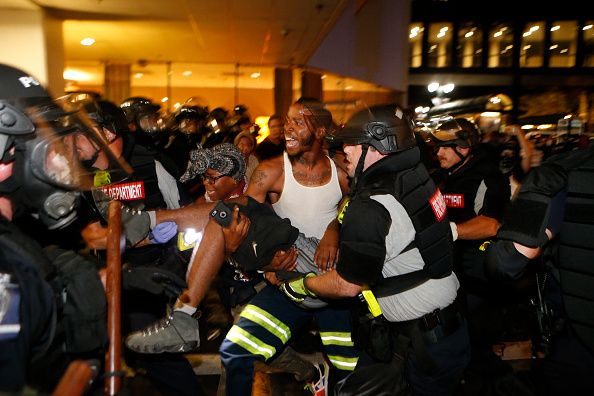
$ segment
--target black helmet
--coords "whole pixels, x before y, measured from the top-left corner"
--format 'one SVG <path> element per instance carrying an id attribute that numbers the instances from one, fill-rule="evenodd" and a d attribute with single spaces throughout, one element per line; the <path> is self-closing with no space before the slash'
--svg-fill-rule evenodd
<path id="1" fill-rule="evenodd" d="M 233 110 L 235 115 L 241 116 L 246 114 L 248 112 L 248 108 L 244 105 L 243 104 L 239 104 L 235 106 Z"/>
<path id="2" fill-rule="evenodd" d="M 143 97 L 131 97 L 124 100 L 120 105 L 120 106 L 124 112 L 129 123 L 132 123 L 136 121 L 140 115 L 143 115 L 155 113 L 159 111 L 161 107 L 157 104 L 153 103 L 148 99 Z"/>
<path id="3" fill-rule="evenodd" d="M 128 123 L 124 112 L 120 107 L 109 101 L 103 99 L 85 104 L 85 108 L 87 111 L 89 118 L 93 119 L 99 125 L 106 128 L 114 134 L 119 135 L 128 131 Z"/>
<path id="4" fill-rule="evenodd" d="M 178 110 L 175 116 L 175 120 L 178 124 L 182 119 L 204 120 L 208 117 L 209 113 L 207 108 L 202 106 L 182 105 Z"/>
<path id="5" fill-rule="evenodd" d="M 80 149 L 83 140 L 99 149 L 108 149 L 103 138 L 78 105 L 65 98 L 52 100 L 46 91 L 37 80 L 21 70 L 0 63 L 0 162 L 13 164 L 12 171 L 8 178 L 0 182 L 0 194 L 10 198 L 15 216 L 22 213 L 34 213 L 51 229 L 63 227 L 71 223 L 76 217 L 79 189 L 90 187 L 82 166 Z"/>
<path id="6" fill-rule="evenodd" d="M 480 135 L 478 127 L 472 122 L 462 117 L 458 117 L 444 122 L 438 126 L 435 130 L 431 131 L 429 136 L 432 142 L 437 146 L 456 146 L 464 148 L 468 148 L 478 144 Z"/>
<path id="7" fill-rule="evenodd" d="M 342 142 L 348 144 L 368 144 L 372 146 L 382 154 L 386 154 L 393 153 L 409 149 L 416 146 L 416 143 L 413 131 L 413 123 L 411 118 L 408 113 L 399 106 L 394 104 L 388 105 L 378 105 L 359 111 L 353 115 L 343 128 L 339 129 L 335 134 L 329 136 L 329 140 Z"/>

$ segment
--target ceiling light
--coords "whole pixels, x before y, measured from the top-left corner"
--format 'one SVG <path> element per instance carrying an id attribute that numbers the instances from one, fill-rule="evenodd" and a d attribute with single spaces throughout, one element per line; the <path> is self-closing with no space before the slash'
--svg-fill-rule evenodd
<path id="1" fill-rule="evenodd" d="M 440 85 L 438 82 L 430 82 L 432 83 L 428 84 L 427 89 L 430 93 L 435 92 L 436 92 Z"/>
<path id="2" fill-rule="evenodd" d="M 499 32 L 494 33 L 494 37 L 496 38 L 501 36 L 502 35 L 502 31 L 497 31 Z"/>
<path id="3" fill-rule="evenodd" d="M 192 75 L 192 71 L 188 70 L 184 71 L 182 73 L 183 76 L 188 77 Z"/>
<path id="4" fill-rule="evenodd" d="M 446 32 L 450 29 L 446 26 L 441 28 L 440 27 L 440 32 Z"/>
<path id="5" fill-rule="evenodd" d="M 86 46 L 91 46 L 95 43 L 95 39 L 91 38 L 83 38 L 80 42 L 81 45 Z"/>
<path id="6" fill-rule="evenodd" d="M 585 25 L 582 30 L 585 30 L 583 31 L 591 29 L 593 26 L 592 24 L 587 24 L 589 25 Z"/>
<path id="7" fill-rule="evenodd" d="M 533 26 L 530 28 L 530 32 L 533 32 L 539 30 L 539 26 L 538 25 L 534 25 L 536 26 Z"/>
<path id="8" fill-rule="evenodd" d="M 327 77 L 327 76 L 328 75 L 324 74 L 319 78 L 324 79 L 328 78 Z"/>
<path id="9" fill-rule="evenodd" d="M 260 77 L 261 75 L 261 73 L 259 72 L 255 72 L 251 74 L 250 77 L 255 79 Z"/>
<path id="10" fill-rule="evenodd" d="M 466 38 L 472 37 L 474 34 L 474 32 L 472 31 L 467 32 L 464 36 Z"/>
<path id="11" fill-rule="evenodd" d="M 556 25 L 552 27 L 551 27 L 550 31 L 556 31 L 560 29 L 561 28 L 560 25 Z"/>
<path id="12" fill-rule="evenodd" d="M 180 107 L 181 107 L 181 103 L 180 102 L 176 102 L 174 105 L 174 108 L 177 109 Z"/>
<path id="13" fill-rule="evenodd" d="M 168 101 L 170 99 L 167 97 L 163 97 L 161 100 L 162 103 L 164 103 Z"/>
<path id="14" fill-rule="evenodd" d="M 449 93 L 453 91 L 455 87 L 455 84 L 453 83 L 448 83 L 442 86 L 443 93 Z"/>
<path id="15" fill-rule="evenodd" d="M 534 125 L 530 124 L 526 124 L 526 125 L 521 126 L 521 129 L 529 130 L 534 128 Z"/>
<path id="16" fill-rule="evenodd" d="M 411 33 L 409 36 L 410 39 L 417 37 L 417 33 L 415 32 L 416 33 Z"/>
<path id="17" fill-rule="evenodd" d="M 138 79 L 142 78 L 144 74 L 140 72 L 134 74 L 134 78 Z"/>
<path id="18" fill-rule="evenodd" d="M 523 50 L 527 50 L 531 48 L 531 45 L 525 45 L 523 48 Z"/>
<path id="19" fill-rule="evenodd" d="M 71 69 L 68 69 L 63 72 L 63 78 L 66 80 L 82 81 L 86 81 L 91 79 L 91 76 L 87 73 L 84 72 Z"/>
<path id="20" fill-rule="evenodd" d="M 568 52 L 568 49 L 563 49 L 559 51 L 561 52 L 559 53 L 563 53 L 561 54 L 566 53 Z"/>
<path id="21" fill-rule="evenodd" d="M 523 33 L 523 37 L 527 37 L 531 35 L 533 33 L 530 31 L 525 32 Z"/>
<path id="22" fill-rule="evenodd" d="M 558 45 L 556 44 L 552 45 L 551 45 L 549 49 L 552 50 L 556 49 L 557 47 L 558 49 Z"/>
<path id="23" fill-rule="evenodd" d="M 481 117 L 498 117 L 500 116 L 500 112 L 487 111 L 485 112 L 480 113 Z"/>
<path id="24" fill-rule="evenodd" d="M 352 90 L 353 86 L 352 85 L 348 85 L 344 87 L 346 88 L 344 89 L 348 90 Z"/>
<path id="25" fill-rule="evenodd" d="M 437 38 L 440 38 L 445 36 L 446 32 L 445 31 L 441 31 L 437 34 Z"/>

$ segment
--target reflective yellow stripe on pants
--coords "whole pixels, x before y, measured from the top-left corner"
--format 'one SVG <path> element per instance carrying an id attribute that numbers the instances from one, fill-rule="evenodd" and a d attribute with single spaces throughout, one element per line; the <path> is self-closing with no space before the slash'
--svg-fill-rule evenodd
<path id="1" fill-rule="evenodd" d="M 291 338 L 291 331 L 285 324 L 269 313 L 261 308 L 254 305 L 248 304 L 239 315 L 256 323 L 270 332 L 280 339 L 284 345 Z"/>
<path id="2" fill-rule="evenodd" d="M 351 332 L 320 332 L 320 336 L 323 344 L 326 345 L 333 345 L 353 347 L 354 344 L 351 338 Z"/>
<path id="3" fill-rule="evenodd" d="M 358 357 L 348 358 L 348 357 L 333 355 L 328 355 L 328 358 L 333 365 L 338 369 L 348 371 L 353 371 L 357 365 Z"/>
<path id="4" fill-rule="evenodd" d="M 276 354 L 276 349 L 268 344 L 265 343 L 239 327 L 234 325 L 228 333 L 226 338 L 236 344 L 242 347 L 251 353 L 257 355 L 263 356 L 266 360 L 270 358 Z"/>

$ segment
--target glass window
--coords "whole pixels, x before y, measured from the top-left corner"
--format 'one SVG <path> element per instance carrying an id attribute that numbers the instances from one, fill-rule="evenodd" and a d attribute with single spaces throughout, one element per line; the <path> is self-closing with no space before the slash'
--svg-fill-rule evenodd
<path id="1" fill-rule="evenodd" d="M 434 23 L 429 26 L 428 47 L 428 66 L 431 67 L 442 68 L 451 66 L 452 36 L 452 23 Z"/>
<path id="2" fill-rule="evenodd" d="M 457 62 L 457 66 L 463 68 L 482 67 L 482 42 L 483 36 L 481 28 L 473 24 L 467 23 L 469 24 L 463 24 L 458 31 Z"/>
<path id="3" fill-rule="evenodd" d="M 511 67 L 513 63 L 513 30 L 509 24 L 499 24 L 492 26 L 489 32 L 489 41 L 488 68 Z"/>
<path id="4" fill-rule="evenodd" d="M 551 23 L 551 43 L 549 48 L 550 54 L 549 67 L 571 67 L 575 66 L 575 60 L 577 45 L 577 34 L 578 30 L 576 21 L 559 21 Z"/>
<path id="5" fill-rule="evenodd" d="M 594 19 L 586 22 L 582 29 L 583 39 L 584 60 L 583 65 L 585 67 L 594 67 Z"/>
<path id="6" fill-rule="evenodd" d="M 544 22 L 533 22 L 526 24 L 522 36 L 520 55 L 520 67 L 542 67 L 544 60 L 544 32 L 545 26 Z"/>
<path id="7" fill-rule="evenodd" d="M 414 23 L 410 24 L 409 37 L 409 67 L 414 68 L 422 66 L 422 40 L 424 28 L 422 23 Z"/>

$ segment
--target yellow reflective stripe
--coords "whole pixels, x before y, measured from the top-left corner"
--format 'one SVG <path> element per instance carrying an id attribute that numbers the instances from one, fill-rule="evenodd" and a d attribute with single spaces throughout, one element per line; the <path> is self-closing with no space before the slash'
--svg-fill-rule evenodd
<path id="1" fill-rule="evenodd" d="M 243 329 L 235 325 L 234 325 L 228 333 L 226 337 L 229 340 L 242 347 L 253 354 L 264 356 L 265 359 L 269 359 L 276 354 L 276 349 L 270 345 L 266 344 Z"/>
<path id="2" fill-rule="evenodd" d="M 351 332 L 319 332 L 323 344 L 326 345 L 352 346 L 355 346 L 351 338 Z"/>
<path id="3" fill-rule="evenodd" d="M 291 331 L 286 325 L 266 311 L 254 305 L 248 304 L 239 315 L 256 323 L 264 328 L 280 339 L 284 343 L 288 342 L 291 336 Z"/>
<path id="4" fill-rule="evenodd" d="M 353 371 L 355 368 L 357 364 L 358 358 L 356 357 L 352 358 L 344 357 L 345 356 L 328 355 L 328 358 L 333 365 L 338 369 L 343 370 Z"/>
<path id="5" fill-rule="evenodd" d="M 382 311 L 380 306 L 377 300 L 373 294 L 371 290 L 362 290 L 362 294 L 368 306 L 368 308 L 371 313 L 374 317 L 379 317 L 382 313 Z"/>

